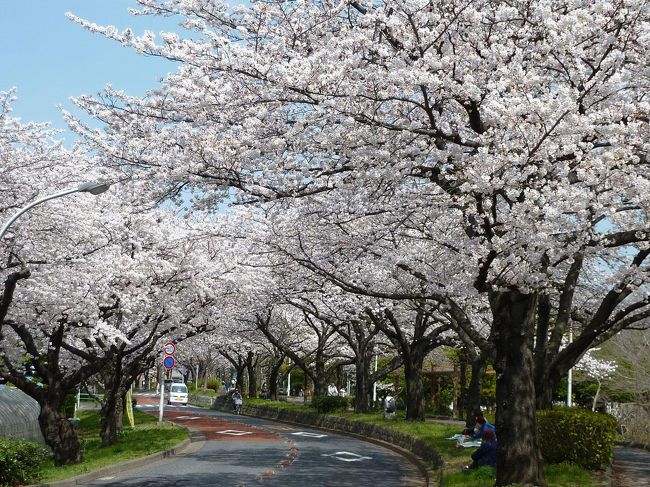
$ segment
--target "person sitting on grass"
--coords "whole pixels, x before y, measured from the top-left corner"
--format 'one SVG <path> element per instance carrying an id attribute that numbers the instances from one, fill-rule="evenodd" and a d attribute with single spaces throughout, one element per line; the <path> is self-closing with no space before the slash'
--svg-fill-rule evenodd
<path id="1" fill-rule="evenodd" d="M 474 430 L 474 434 L 471 435 L 472 440 L 478 440 L 479 438 L 483 438 L 484 433 L 489 430 L 492 430 L 496 437 L 496 430 L 495 426 L 488 422 L 480 411 L 475 414 L 475 420 L 476 422 Z"/>
<path id="2" fill-rule="evenodd" d="M 471 457 L 473 461 L 471 465 L 463 467 L 464 472 L 465 471 L 473 470 L 483 466 L 490 466 L 496 468 L 497 454 L 497 442 L 495 433 L 493 429 L 486 429 L 483 434 L 480 447 L 472 453 Z"/>

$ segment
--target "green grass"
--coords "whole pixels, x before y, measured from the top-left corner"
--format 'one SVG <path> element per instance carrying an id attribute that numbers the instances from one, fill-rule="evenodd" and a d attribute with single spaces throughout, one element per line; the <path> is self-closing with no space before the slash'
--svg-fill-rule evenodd
<path id="1" fill-rule="evenodd" d="M 383 413 L 355 414 L 351 412 L 344 412 L 336 413 L 337 416 L 341 416 L 353 420 L 366 422 L 388 428 L 395 429 L 401 432 L 418 438 L 430 445 L 442 455 L 448 468 L 453 469 L 461 467 L 471 462 L 470 456 L 473 449 L 461 448 L 455 448 L 456 441 L 446 439 L 461 431 L 458 426 L 443 423 L 429 422 L 408 422 L 404 420 L 405 416 L 403 411 L 398 411 L 393 419 L 388 421 L 383 419 Z"/>
<path id="2" fill-rule="evenodd" d="M 262 406 L 273 407 L 292 410 L 297 411 L 310 412 L 314 413 L 315 409 L 307 405 L 301 404 L 292 403 L 283 401 L 277 401 L 262 399 L 250 398 L 245 400 L 245 404 L 248 404 Z"/>
<path id="3" fill-rule="evenodd" d="M 567 463 L 561 463 L 563 464 L 549 465 L 544 468 L 545 477 L 549 487 L 598 487 L 604 484 L 600 481 L 597 474 L 593 474 L 573 464 Z M 448 472 L 444 477 L 444 483 L 445 487 L 492 487 L 496 479 L 495 469 L 488 467 L 484 467 L 467 473 L 457 471 L 452 473 Z"/>
<path id="4" fill-rule="evenodd" d="M 78 464 L 59 467 L 54 466 L 52 460 L 48 460 L 41 468 L 42 482 L 51 482 L 65 479 L 95 470 L 102 467 L 165 450 L 172 447 L 188 437 L 188 430 L 166 423 L 159 426 L 155 416 L 134 410 L 135 424 L 135 429 L 131 429 L 127 426 L 118 436 L 117 444 L 101 449 L 99 435 L 100 430 L 99 413 L 95 411 L 83 411 L 79 413 L 81 422 L 78 428 L 79 437 L 81 441 L 84 460 Z"/>
<path id="5" fill-rule="evenodd" d="M 204 388 L 195 389 L 194 387 L 190 387 L 189 392 L 194 395 L 199 396 L 211 397 L 212 398 L 216 397 L 217 393 L 214 389 L 202 389 Z"/>

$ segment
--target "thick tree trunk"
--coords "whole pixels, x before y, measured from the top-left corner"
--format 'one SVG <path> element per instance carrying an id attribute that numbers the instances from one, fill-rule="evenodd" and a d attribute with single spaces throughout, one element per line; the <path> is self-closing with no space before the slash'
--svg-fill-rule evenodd
<path id="1" fill-rule="evenodd" d="M 337 390 L 340 390 L 344 388 L 344 379 L 343 368 L 342 366 L 338 366 L 337 368 L 336 366 L 336 384 Z"/>
<path id="2" fill-rule="evenodd" d="M 497 472 L 496 487 L 517 484 L 525 487 L 546 486 L 543 471 L 543 464 L 537 438 L 535 412 L 535 396 L 532 348 L 536 302 L 536 296 L 524 294 L 516 291 L 491 292 L 489 296 L 494 322 L 494 333 L 496 358 L 495 367 L 497 374 L 496 397 L 497 404 L 496 427 L 498 440 L 497 457 Z"/>
<path id="3" fill-rule="evenodd" d="M 79 440 L 73 426 L 60 411 L 63 403 L 63 397 L 59 404 L 43 403 L 40 404 L 41 409 L 38 420 L 45 441 L 52 450 L 54 457 L 54 463 L 58 466 L 77 463 L 82 460 L 82 455 Z"/>
<path id="4" fill-rule="evenodd" d="M 412 350 L 410 355 L 404 358 L 406 405 L 406 420 L 411 421 L 425 421 L 424 408 L 423 386 L 421 374 L 424 358 L 424 354 L 417 351 Z"/>
<path id="5" fill-rule="evenodd" d="M 325 361 L 319 352 L 316 356 L 314 368 L 314 397 L 320 397 L 327 396 L 328 390 L 328 386 L 327 382 Z"/>
<path id="6" fill-rule="evenodd" d="M 100 412 L 100 426 L 101 446 L 106 447 L 115 444 L 117 441 L 117 430 L 118 432 L 116 414 L 117 398 L 116 394 L 112 394 L 107 392 L 104 398 Z"/>
<path id="7" fill-rule="evenodd" d="M 537 410 L 550 409 L 553 407 L 553 395 L 559 386 L 561 377 L 556 370 L 550 370 L 547 369 L 537 375 L 538 378 L 536 382 L 535 389 L 536 398 L 535 402 Z"/>
<path id="8" fill-rule="evenodd" d="M 100 412 L 100 434 L 102 447 L 106 447 L 117 443 L 118 422 L 118 418 L 117 414 L 118 402 L 121 401 L 119 385 L 122 379 L 122 366 L 120 356 L 115 358 L 101 373 L 104 384 L 105 393 Z"/>
<path id="9" fill-rule="evenodd" d="M 465 406 L 465 410 L 466 428 L 473 429 L 475 424 L 474 415 L 474 411 L 479 410 L 481 405 L 482 385 L 487 366 L 487 358 L 485 354 L 481 354 L 471 363 L 472 367 L 470 383 L 467 392 L 467 400 Z"/>
<path id="10" fill-rule="evenodd" d="M 242 394 L 244 391 L 244 373 L 246 369 L 245 363 L 241 365 L 236 367 L 235 367 L 237 375 L 235 388 L 236 387 Z"/>
<path id="11" fill-rule="evenodd" d="M 369 365 L 368 357 L 361 355 L 356 357 L 355 368 L 356 386 L 354 408 L 356 413 L 367 413 L 369 410 L 369 398 L 370 384 L 368 379 L 369 375 L 368 367 Z"/>
<path id="12" fill-rule="evenodd" d="M 246 368 L 248 375 L 248 398 L 257 398 L 257 376 L 255 368 L 255 358 L 253 352 L 248 352 L 246 364 Z"/>
<path id="13" fill-rule="evenodd" d="M 269 379 L 269 397 L 271 400 L 278 401 L 278 385 L 280 370 L 283 360 L 275 363 L 271 368 Z"/>

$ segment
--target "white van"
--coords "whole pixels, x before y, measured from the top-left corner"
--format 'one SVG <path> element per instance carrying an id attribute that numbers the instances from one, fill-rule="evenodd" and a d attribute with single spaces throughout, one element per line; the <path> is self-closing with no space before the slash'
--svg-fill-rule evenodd
<path id="1" fill-rule="evenodd" d="M 187 386 L 183 383 L 172 383 L 169 387 L 168 404 L 180 404 L 187 405 L 188 401 L 188 391 Z"/>

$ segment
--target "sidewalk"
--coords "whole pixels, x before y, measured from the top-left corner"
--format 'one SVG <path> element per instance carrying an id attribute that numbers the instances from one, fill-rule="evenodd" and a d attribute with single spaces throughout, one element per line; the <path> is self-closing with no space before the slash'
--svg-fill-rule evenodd
<path id="1" fill-rule="evenodd" d="M 628 447 L 615 447 L 615 460 L 613 465 L 612 482 L 612 487 L 650 487 L 650 451 Z"/>

